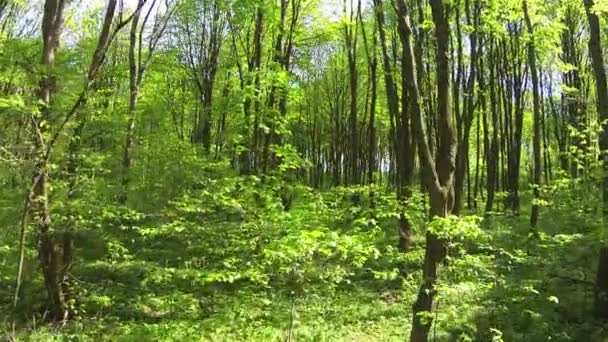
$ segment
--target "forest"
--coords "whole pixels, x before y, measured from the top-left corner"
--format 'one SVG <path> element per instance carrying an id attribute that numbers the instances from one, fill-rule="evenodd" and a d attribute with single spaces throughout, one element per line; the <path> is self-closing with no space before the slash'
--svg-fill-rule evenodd
<path id="1" fill-rule="evenodd" d="M 0 0 L 0 341 L 522 341 L 608 342 L 608 0 Z"/>

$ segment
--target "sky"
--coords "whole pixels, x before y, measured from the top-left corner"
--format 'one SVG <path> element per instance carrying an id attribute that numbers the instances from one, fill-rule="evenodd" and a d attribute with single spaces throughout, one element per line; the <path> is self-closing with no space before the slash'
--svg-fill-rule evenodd
<path id="1" fill-rule="evenodd" d="M 318 0 L 321 9 L 321 13 L 328 16 L 328 18 L 332 19 L 339 20 L 342 15 L 343 5 L 343 0 Z M 123 0 L 125 5 L 133 9 L 137 4 L 139 0 Z M 106 2 L 103 0 L 79 0 L 84 3 L 89 3 L 92 5 L 98 5 Z M 363 8 L 367 8 L 371 3 L 372 0 L 361 0 L 362 6 Z M 353 5 L 356 6 L 358 0 L 347 0 L 347 7 L 350 7 L 352 1 Z M 149 4 L 152 1 L 148 1 Z"/>
<path id="2" fill-rule="evenodd" d="M 39 31 L 42 9 L 44 0 L 32 0 L 30 3 L 30 9 L 20 19 L 16 28 L 18 35 L 33 35 Z M 328 19 L 332 21 L 337 21 L 341 20 L 343 8 L 343 0 L 317 0 L 320 8 L 320 13 Z M 76 9 L 74 20 L 77 22 L 84 19 L 81 17 L 90 10 L 94 8 L 105 8 L 107 0 L 74 0 L 70 6 L 70 10 Z M 126 7 L 133 9 L 137 4 L 139 0 L 122 0 Z M 368 8 L 371 4 L 372 0 L 361 0 L 363 8 Z M 144 8 L 144 13 L 147 13 L 147 8 L 151 5 L 152 1 L 148 0 Z M 346 0 L 349 7 L 351 3 L 356 6 L 358 0 Z M 164 5 L 165 0 L 157 0 L 157 8 Z M 154 8 L 152 15 L 157 11 Z M 78 34 L 76 31 L 71 33 Z M 311 2 L 316 0 L 307 0 Z"/>

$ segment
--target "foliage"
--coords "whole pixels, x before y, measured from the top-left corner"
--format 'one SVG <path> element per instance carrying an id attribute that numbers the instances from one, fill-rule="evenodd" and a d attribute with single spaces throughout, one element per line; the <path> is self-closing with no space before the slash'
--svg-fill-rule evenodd
<path id="1" fill-rule="evenodd" d="M 602 341 L 608 334 L 608 326 L 593 309 L 599 282 L 597 253 L 608 242 L 604 225 L 606 169 L 602 159 L 606 122 L 597 103 L 601 95 L 591 62 L 589 17 L 599 15 L 601 48 L 605 47 L 608 1 L 596 0 L 588 15 L 582 1 L 499 0 L 441 1 L 317 1 L 189 0 L 145 1 L 138 23 L 130 28 L 136 1 L 116 10 L 123 24 L 104 54 L 98 75 L 85 81 L 98 41 L 107 2 L 66 2 L 54 63 L 41 62 L 42 40 L 40 27 L 50 7 L 21 0 L 0 1 L 0 281 L 0 339 L 32 341 L 402 341 L 411 335 L 414 302 L 432 294 L 432 305 L 417 316 L 430 327 L 428 341 Z M 449 48 L 447 96 L 441 89 L 437 16 L 430 3 L 445 9 Z M 52 283 L 64 292 L 68 320 L 59 324 L 50 320 Z M 447 98 L 454 137 L 449 137 L 437 108 Z M 44 171 L 47 191 L 36 192 L 40 171 Z M 540 75 L 539 93 L 533 93 L 532 70 Z M 436 194 L 427 179 L 435 177 L 443 189 Z M 531 207 L 540 211 L 538 222 L 530 223 Z M 44 266 L 53 266 L 60 276 L 52 280 Z M 44 258 L 46 245 L 61 259 Z M 408 64 L 408 38 L 415 63 Z M 407 78 L 408 66 L 415 67 L 414 78 Z"/>

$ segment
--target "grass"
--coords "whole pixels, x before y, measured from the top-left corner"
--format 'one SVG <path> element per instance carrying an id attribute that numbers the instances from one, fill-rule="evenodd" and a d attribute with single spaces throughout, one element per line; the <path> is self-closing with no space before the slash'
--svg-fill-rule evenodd
<path id="1" fill-rule="evenodd" d="M 285 341 L 291 333 L 291 341 L 405 341 L 410 334 L 411 308 L 419 285 L 423 240 L 415 240 L 414 249 L 400 260 L 392 261 L 384 255 L 338 283 L 328 283 L 310 277 L 297 287 L 278 274 L 264 285 L 239 276 L 230 281 L 211 280 L 220 272 L 248 273 L 248 262 L 233 264 L 227 261 L 247 258 L 242 248 L 255 250 L 255 244 L 248 244 L 240 239 L 230 242 L 227 237 L 238 233 L 240 228 L 235 224 L 223 226 L 214 238 L 223 241 L 222 247 L 213 251 L 206 236 L 206 229 L 191 222 L 194 232 L 168 237 L 163 233 L 134 241 L 133 230 L 112 229 L 84 232 L 72 281 L 79 298 L 77 309 L 78 318 L 64 326 L 40 324 L 44 300 L 41 282 L 37 274 L 35 253 L 30 249 L 17 329 L 12 331 L 8 314 L 0 314 L 6 325 L 4 337 L 21 341 Z M 557 206 L 544 209 L 538 236 L 531 235 L 525 211 L 518 217 L 499 215 L 487 219 L 481 224 L 486 236 L 478 241 L 465 242 L 466 248 L 453 253 L 442 267 L 430 341 L 579 341 L 608 342 L 608 325 L 593 320 L 592 311 L 594 266 L 600 244 L 597 224 L 582 212 L 572 213 Z M 16 246 L 0 242 L 0 306 L 9 309 L 15 262 Z M 321 260 L 315 265 L 347 268 L 352 260 Z M 402 266 L 406 273 L 396 279 L 382 276 L 383 271 Z M 164 233 L 165 223 L 147 222 L 146 230 Z M 381 235 L 376 245 L 391 244 Z M 1 241 L 10 241 L 15 237 L 6 232 Z M 391 225 L 384 221 L 386 232 L 392 231 Z"/>

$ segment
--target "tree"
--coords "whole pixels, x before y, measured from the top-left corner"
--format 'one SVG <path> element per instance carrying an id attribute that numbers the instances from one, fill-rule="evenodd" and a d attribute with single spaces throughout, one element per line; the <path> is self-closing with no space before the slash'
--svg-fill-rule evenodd
<path id="1" fill-rule="evenodd" d="M 61 132 L 85 102 L 90 88 L 97 76 L 98 71 L 104 60 L 109 44 L 119 30 L 126 25 L 131 18 L 115 23 L 114 19 L 117 1 L 109 0 L 98 42 L 88 71 L 83 90 L 69 112 L 65 114 L 53 132 L 49 130 L 52 121 L 58 117 L 52 110 L 52 101 L 57 82 L 57 79 L 52 72 L 55 65 L 56 55 L 64 22 L 64 13 L 67 2 L 63 0 L 45 0 L 42 24 L 42 36 L 43 40 L 41 62 L 44 71 L 41 78 L 39 88 L 40 109 L 30 117 L 35 149 L 33 160 L 34 172 L 25 210 L 30 212 L 38 237 L 38 252 L 49 303 L 50 318 L 57 321 L 68 319 L 70 314 L 64 284 L 67 273 L 71 267 L 73 255 L 71 238 L 68 233 L 62 242 L 52 229 L 49 205 L 49 163 L 52 156 L 53 148 Z M 19 296 L 20 279 L 23 266 L 23 248 L 22 246 L 14 300 L 16 306 Z M 25 229 L 26 225 L 24 221 L 21 230 L 21 243 L 24 244 Z"/>
<path id="2" fill-rule="evenodd" d="M 431 211 L 433 217 L 446 217 L 452 212 L 454 203 L 454 172 L 456 148 L 456 144 L 453 133 L 449 103 L 449 60 L 448 56 L 449 36 L 449 28 L 445 9 L 441 1 L 431 1 L 431 6 L 437 44 L 436 55 L 438 104 L 437 109 L 439 142 L 435 156 L 432 155 L 428 142 L 427 130 L 420 106 L 420 92 L 418 86 L 416 74 L 416 61 L 411 42 L 411 32 L 407 4 L 402 0 L 398 2 L 400 10 L 400 24 L 403 28 L 403 39 L 404 59 L 407 85 L 414 130 L 423 172 L 425 185 L 429 192 Z M 410 341 L 427 341 L 432 320 L 428 316 L 432 309 L 436 288 L 438 264 L 446 257 L 444 242 L 434 233 L 427 231 L 426 236 L 426 244 L 423 268 L 423 280 L 413 307 L 413 323 L 410 337 Z"/>
<path id="3" fill-rule="evenodd" d="M 539 79 L 537 65 L 537 57 L 534 34 L 534 29 L 530 18 L 527 1 L 523 0 L 522 2 L 524 17 L 530 40 L 528 43 L 528 63 L 530 68 L 532 80 L 533 104 L 534 118 L 533 123 L 534 127 L 533 140 L 533 162 L 534 166 L 533 173 L 533 187 L 534 197 L 533 201 L 538 201 L 539 197 L 541 177 L 541 126 L 541 115 L 539 87 Z M 533 203 L 531 215 L 531 224 L 534 229 L 537 224 L 539 213 L 539 208 L 538 203 Z"/>
<path id="4" fill-rule="evenodd" d="M 604 170 L 602 181 L 603 207 L 603 212 L 604 218 L 608 216 L 608 129 L 606 122 L 608 119 L 608 89 L 601 45 L 600 26 L 598 17 L 593 11 L 594 0 L 584 0 L 584 4 L 587 16 L 589 27 L 589 38 L 588 47 L 595 79 L 597 103 L 596 107 L 602 127 L 599 139 L 600 152 L 601 160 Z M 608 274 L 608 247 L 603 247 L 600 251 L 596 283 L 595 300 L 595 308 L 598 316 L 604 318 L 608 318 Z"/>
<path id="5" fill-rule="evenodd" d="M 470 43 L 469 50 L 470 62 L 469 71 L 465 81 L 463 81 L 465 102 L 463 106 L 462 115 L 457 115 L 458 146 L 456 158 L 455 191 L 455 206 L 454 211 L 457 215 L 461 211 L 463 190 L 465 179 L 465 173 L 467 172 L 469 163 L 469 149 L 470 133 L 475 117 L 475 84 L 477 77 L 478 64 L 480 44 L 478 44 L 480 37 L 480 17 L 481 5 L 480 1 L 475 1 L 472 10 L 469 0 L 465 1 L 465 8 L 467 23 L 472 29 L 469 39 Z M 455 106 L 455 111 L 459 112 L 459 106 Z M 460 86 L 458 81 L 455 88 Z M 457 39 L 461 40 L 460 34 Z M 459 94 L 455 94 L 456 99 Z M 457 18 L 457 22 L 461 19 Z"/>
<path id="6" fill-rule="evenodd" d="M 348 159 L 347 165 L 348 171 L 347 180 L 348 184 L 356 184 L 360 182 L 360 178 L 358 165 L 359 161 L 359 142 L 357 116 L 358 118 L 358 86 L 358 80 L 359 76 L 358 67 L 356 61 L 359 25 L 359 21 L 355 17 L 355 13 L 360 11 L 361 2 L 359 1 L 356 10 L 352 0 L 350 0 L 350 6 L 347 6 L 347 1 L 343 0 L 343 14 L 345 18 L 344 33 L 344 40 L 348 63 L 349 77 L 350 102 L 349 127 L 349 135 L 350 147 L 347 155 Z M 350 7 L 350 12 L 347 8 Z"/>
<path id="7" fill-rule="evenodd" d="M 394 136 L 392 137 L 392 141 L 397 169 L 397 174 L 398 194 L 401 200 L 405 203 L 410 195 L 413 174 L 414 160 L 414 152 L 413 154 L 408 102 L 405 91 L 401 96 L 402 102 L 402 108 L 400 113 L 399 108 L 399 96 L 397 92 L 397 86 L 392 74 L 393 73 L 391 60 L 388 51 L 384 23 L 385 22 L 383 4 L 381 0 L 375 1 L 376 20 L 379 32 L 380 44 L 383 60 L 385 86 L 385 90 L 390 118 L 398 123 L 393 123 Z M 402 251 L 407 251 L 410 243 L 410 222 L 404 213 L 401 213 L 399 220 L 399 246 Z M 399 0 L 398 5 L 398 13 L 400 17 L 398 24 L 400 38 L 402 41 L 408 39 L 407 26 L 403 19 L 406 14 L 403 3 Z M 406 89 L 405 84 L 411 81 L 403 69 L 402 74 L 403 89 Z M 405 68 L 405 63 L 402 61 L 402 67 Z M 404 61 L 406 52 L 404 48 Z"/>
<path id="8" fill-rule="evenodd" d="M 153 0 L 148 8 L 141 26 L 139 23 L 145 0 L 138 0 L 137 6 L 131 24 L 131 28 L 129 38 L 129 51 L 128 55 L 129 63 L 129 83 L 128 124 L 123 152 L 122 167 L 122 187 L 118 202 L 125 204 L 128 196 L 128 188 L 130 180 L 129 171 L 132 159 L 135 140 L 135 131 L 137 107 L 139 96 L 139 90 L 144 74 L 152 61 L 153 55 L 162 36 L 167 26 L 169 20 L 175 9 L 175 5 L 168 2 L 165 4 L 167 7 L 165 16 L 157 13 L 152 30 L 148 38 L 147 55 L 143 50 L 143 45 L 146 26 L 151 15 L 157 6 L 157 0 Z"/>
<path id="9" fill-rule="evenodd" d="M 205 152 L 209 152 L 211 144 L 211 120 L 213 105 L 213 93 L 216 76 L 219 65 L 220 52 L 224 39 L 224 31 L 226 24 L 226 14 L 219 0 L 191 3 L 183 7 L 180 17 L 179 26 L 180 35 L 179 41 L 182 54 L 197 90 L 197 95 L 200 105 L 194 117 L 191 139 L 193 143 L 200 144 Z"/>

